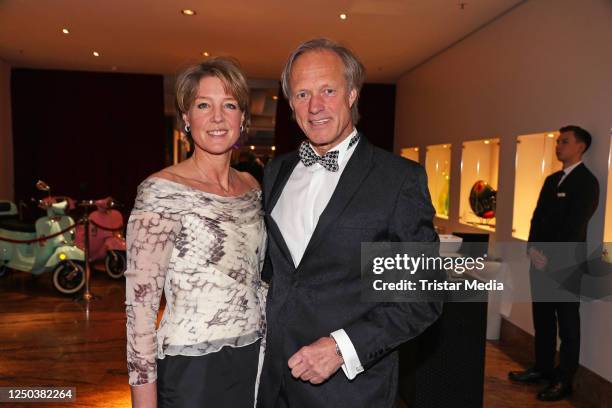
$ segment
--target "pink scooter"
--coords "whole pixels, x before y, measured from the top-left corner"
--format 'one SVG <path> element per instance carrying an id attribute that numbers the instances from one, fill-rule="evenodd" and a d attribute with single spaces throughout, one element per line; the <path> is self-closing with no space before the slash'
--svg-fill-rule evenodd
<path id="1" fill-rule="evenodd" d="M 117 204 L 112 197 L 108 197 L 95 201 L 91 200 L 80 203 L 81 206 L 90 207 L 95 205 L 96 209 L 88 215 L 89 223 L 89 258 L 90 262 L 95 262 L 104 259 L 105 270 L 109 276 L 115 279 L 121 278 L 126 268 L 126 243 L 122 232 L 124 223 L 122 214 L 114 208 Z M 85 228 L 83 224 L 79 224 L 76 230 L 76 245 L 84 250 L 85 242 Z"/>

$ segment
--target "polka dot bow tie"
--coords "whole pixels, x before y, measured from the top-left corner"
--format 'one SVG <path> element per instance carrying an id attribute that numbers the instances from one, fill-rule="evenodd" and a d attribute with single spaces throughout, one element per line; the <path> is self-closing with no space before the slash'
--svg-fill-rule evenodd
<path id="1" fill-rule="evenodd" d="M 327 170 L 333 172 L 337 172 L 339 169 L 338 161 L 339 151 L 337 150 L 330 151 L 322 156 L 317 155 L 307 141 L 303 141 L 299 149 L 299 157 L 303 164 L 308 167 L 318 162 L 323 167 Z M 349 143 L 348 148 L 352 147 L 359 139 L 359 134 L 356 134 Z"/>

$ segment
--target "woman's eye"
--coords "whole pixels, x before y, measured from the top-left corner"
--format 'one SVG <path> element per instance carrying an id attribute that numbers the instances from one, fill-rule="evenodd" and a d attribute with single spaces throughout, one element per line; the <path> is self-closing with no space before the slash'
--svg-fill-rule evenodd
<path id="1" fill-rule="evenodd" d="M 197 105 L 198 110 L 199 109 L 204 109 L 210 106 L 209 105 L 209 104 L 205 102 L 203 102 Z"/>
<path id="2" fill-rule="evenodd" d="M 233 103 L 226 103 L 226 108 L 234 110 L 238 108 L 237 104 Z"/>

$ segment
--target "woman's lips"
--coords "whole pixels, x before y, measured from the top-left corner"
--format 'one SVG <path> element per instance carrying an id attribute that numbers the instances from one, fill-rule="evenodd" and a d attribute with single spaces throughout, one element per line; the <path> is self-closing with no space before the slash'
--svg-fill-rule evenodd
<path id="1" fill-rule="evenodd" d="M 206 132 L 208 135 L 217 137 L 226 135 L 228 132 L 228 130 L 226 129 L 216 129 L 214 130 L 210 130 Z"/>

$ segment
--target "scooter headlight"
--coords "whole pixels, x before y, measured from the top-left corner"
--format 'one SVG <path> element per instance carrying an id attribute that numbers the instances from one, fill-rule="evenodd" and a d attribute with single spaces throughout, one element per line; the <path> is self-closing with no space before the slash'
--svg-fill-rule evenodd
<path id="1" fill-rule="evenodd" d="M 60 261 L 65 261 L 67 259 L 67 255 L 64 253 L 62 252 L 58 254 L 58 259 L 59 257 Z"/>

